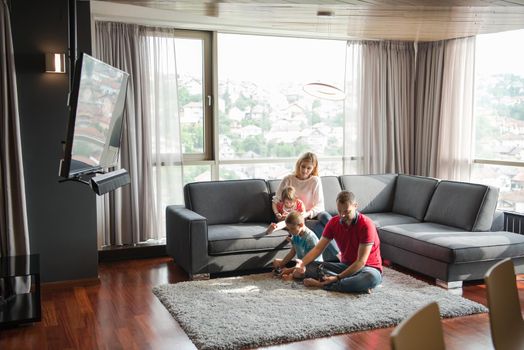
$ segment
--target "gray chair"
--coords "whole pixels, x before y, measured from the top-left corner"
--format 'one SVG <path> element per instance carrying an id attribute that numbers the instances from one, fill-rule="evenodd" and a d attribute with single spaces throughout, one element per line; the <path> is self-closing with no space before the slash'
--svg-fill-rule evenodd
<path id="1" fill-rule="evenodd" d="M 440 350 L 445 349 L 442 327 L 440 319 L 440 311 L 437 303 L 433 302 L 419 310 L 409 317 L 401 322 L 394 330 L 391 334 L 391 346 L 393 350 Z"/>
<path id="2" fill-rule="evenodd" d="M 488 304 L 490 312 L 490 325 L 493 344 L 496 350 L 511 350 L 524 349 L 524 321 L 521 313 L 521 309 L 518 292 L 516 285 L 516 279 L 514 267 L 512 260 L 508 258 L 501 261 L 489 269 L 485 277 L 485 281 L 487 288 Z"/>

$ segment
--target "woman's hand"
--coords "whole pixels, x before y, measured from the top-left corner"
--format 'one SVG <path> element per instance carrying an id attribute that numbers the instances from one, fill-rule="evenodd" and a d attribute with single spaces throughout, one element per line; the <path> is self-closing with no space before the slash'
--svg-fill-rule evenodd
<path id="1" fill-rule="evenodd" d="M 276 213 L 275 215 L 279 222 L 280 221 L 283 219 L 283 215 L 280 213 Z"/>

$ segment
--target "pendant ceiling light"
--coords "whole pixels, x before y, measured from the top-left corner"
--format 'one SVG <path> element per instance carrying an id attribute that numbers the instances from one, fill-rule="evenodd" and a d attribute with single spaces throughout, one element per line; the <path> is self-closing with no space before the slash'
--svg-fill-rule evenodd
<path id="1" fill-rule="evenodd" d="M 325 83 L 317 82 L 311 82 L 313 83 L 308 83 L 303 86 L 303 90 L 310 95 L 321 99 L 334 100 L 341 100 L 345 99 L 345 92 L 338 88 L 333 85 Z M 333 15 L 333 11 L 317 11 L 317 18 L 326 18 L 330 19 Z M 330 26 L 328 26 L 328 37 L 330 30 Z"/>
<path id="2" fill-rule="evenodd" d="M 310 95 L 318 98 L 332 100 L 343 100 L 345 97 L 345 92 L 332 85 L 323 83 L 308 83 L 304 85 L 303 90 Z"/>

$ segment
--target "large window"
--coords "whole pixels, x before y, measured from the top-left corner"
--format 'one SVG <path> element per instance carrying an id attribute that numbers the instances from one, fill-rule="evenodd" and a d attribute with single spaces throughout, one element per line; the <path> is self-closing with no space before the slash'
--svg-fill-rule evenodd
<path id="1" fill-rule="evenodd" d="M 290 172 L 298 155 L 306 151 L 314 151 L 326 165 L 321 174 L 342 173 L 344 111 L 342 101 L 321 100 L 308 95 L 303 90 L 304 84 L 314 82 L 326 82 L 344 89 L 346 42 L 340 41 L 230 34 L 218 34 L 217 48 L 218 64 L 218 147 L 219 175 L 221 179 L 254 177 L 279 178 Z"/>
<path id="2" fill-rule="evenodd" d="M 476 126 L 475 149 L 475 162 L 472 173 L 472 180 L 497 186 L 500 190 L 499 203 L 500 209 L 524 212 L 524 55 L 524 30 L 516 31 L 477 36 L 476 46 L 475 107 Z"/>
<path id="3" fill-rule="evenodd" d="M 206 40 L 191 32 L 176 38 L 176 53 L 182 144 L 184 155 L 184 182 L 218 179 L 265 178 L 280 178 L 292 172 L 297 156 L 306 151 L 314 151 L 320 157 L 321 175 L 338 175 L 342 173 L 343 163 L 344 105 L 342 101 L 321 100 L 308 95 L 303 90 L 304 84 L 314 82 L 325 82 L 343 89 L 345 80 L 346 41 L 226 34 L 216 34 L 216 73 L 211 72 L 212 53 L 206 50 Z M 212 76 L 217 76 L 215 103 L 207 86 L 212 86 L 211 81 Z M 204 110 L 212 106 L 215 110 L 206 115 Z M 213 125 L 218 129 L 212 132 Z"/>

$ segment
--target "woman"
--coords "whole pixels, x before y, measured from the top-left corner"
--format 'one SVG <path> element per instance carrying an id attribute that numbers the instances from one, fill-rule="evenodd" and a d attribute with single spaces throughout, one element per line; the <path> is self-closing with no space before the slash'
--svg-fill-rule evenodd
<path id="1" fill-rule="evenodd" d="M 321 180 L 318 174 L 318 160 L 316 155 L 311 152 L 306 152 L 299 157 L 296 163 L 294 173 L 288 175 L 282 179 L 273 199 L 272 208 L 276 216 L 278 212 L 277 205 L 281 200 L 280 195 L 283 189 L 289 186 L 295 187 L 296 195 L 304 204 L 306 212 L 304 218 L 309 219 L 317 218 L 319 222 L 312 228 L 319 239 L 324 228 L 331 217 L 330 213 L 325 212 L 324 199 Z M 339 251 L 334 242 L 324 251 L 324 259 L 327 261 L 338 261 L 337 255 Z"/>

